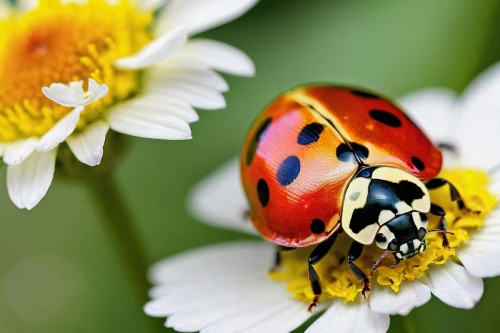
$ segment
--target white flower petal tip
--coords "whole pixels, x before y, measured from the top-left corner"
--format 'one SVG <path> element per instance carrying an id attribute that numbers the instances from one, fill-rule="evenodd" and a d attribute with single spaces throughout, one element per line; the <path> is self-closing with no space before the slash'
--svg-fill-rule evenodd
<path id="1" fill-rule="evenodd" d="M 457 255 L 468 272 L 475 276 L 483 278 L 488 277 L 500 276 L 500 216 L 499 212 L 493 212 L 485 221 L 485 225 L 478 231 L 474 233 L 470 241 L 457 250 Z"/>
<path id="2" fill-rule="evenodd" d="M 151 107 L 146 110 L 134 103 L 134 99 L 130 102 L 121 104 L 109 113 L 108 122 L 111 128 L 116 131 L 125 134 L 144 138 L 168 140 L 188 140 L 192 138 L 191 131 L 188 123 L 179 116 L 166 112 L 161 106 Z"/>
<path id="3" fill-rule="evenodd" d="M 402 284 L 398 293 L 396 293 L 389 287 L 383 287 L 376 284 L 370 296 L 370 306 L 372 310 L 378 313 L 393 315 L 393 314 L 406 315 L 410 313 L 413 308 L 421 306 L 426 303 L 431 299 L 431 293 L 428 287 L 420 282 L 416 280 L 410 282 L 406 281 Z"/>
<path id="4" fill-rule="evenodd" d="M 422 280 L 429 288 L 433 294 L 445 303 L 451 306 L 464 309 L 472 309 L 480 299 L 484 291 L 484 287 L 482 279 L 472 275 L 462 266 L 449 260 L 446 264 L 434 267 L 428 270 L 427 279 Z"/>
<path id="5" fill-rule="evenodd" d="M 72 111 L 56 123 L 49 132 L 48 132 L 38 141 L 35 148 L 39 151 L 45 152 L 53 149 L 58 146 L 61 142 L 65 141 L 68 137 L 75 129 L 77 125 L 80 118 L 80 115 L 83 110 L 84 106 L 79 106 Z"/>
<path id="6" fill-rule="evenodd" d="M 185 43 L 187 39 L 187 32 L 185 27 L 178 27 L 168 32 L 145 46 L 138 52 L 134 55 L 119 59 L 114 64 L 116 67 L 127 70 L 133 70 L 142 69 L 161 62 L 179 50 Z"/>
<path id="7" fill-rule="evenodd" d="M 259 2 L 259 0 L 216 0 L 212 1 L 202 0 L 173 0 L 167 6 L 161 14 L 160 12 L 158 31 L 165 31 L 166 27 L 186 26 L 190 35 L 199 33 L 224 24 L 236 19 L 244 14 Z"/>
<path id="8" fill-rule="evenodd" d="M 252 60 L 242 51 L 234 47 L 224 43 L 216 41 L 203 39 L 195 39 L 197 40 L 188 41 L 178 56 L 180 59 L 184 57 L 191 60 L 194 60 L 218 71 L 234 75 L 251 77 L 255 75 L 255 66 Z"/>
<path id="9" fill-rule="evenodd" d="M 361 332 L 380 333 L 384 333 L 388 330 L 390 323 L 389 315 L 385 314 L 377 313 L 371 310 L 368 301 L 362 300 L 345 304 L 341 300 L 336 299 L 323 315 L 320 316 L 306 331 L 306 333 L 317 333 L 332 332 L 355 333 Z"/>
<path id="10" fill-rule="evenodd" d="M 460 139 L 462 157 L 461 161 L 463 165 L 485 169 L 489 169 L 500 165 L 500 156 L 490 153 L 497 150 L 497 142 L 500 141 L 500 131 L 498 131 L 498 124 L 500 124 L 500 114 L 499 110 L 500 100 L 500 70 L 500 63 L 497 63 L 486 70 L 477 77 L 467 88 L 463 94 L 459 105 L 461 113 L 457 126 L 457 133 Z"/>
<path id="11" fill-rule="evenodd" d="M 194 250 L 169 258 L 154 265 L 150 271 L 151 280 L 158 285 L 151 292 L 152 300 L 143 308 L 148 315 L 156 317 L 168 317 L 166 325 L 178 331 L 188 332 L 199 331 L 203 333 L 227 333 L 243 331 L 249 333 L 274 332 L 290 332 L 310 318 L 311 314 L 306 311 L 307 304 L 293 299 L 283 284 L 269 279 L 266 273 L 270 262 L 261 258 L 271 258 L 274 251 L 272 245 L 264 242 L 238 242 L 215 245 Z"/>
<path id="12" fill-rule="evenodd" d="M 436 143 L 444 143 L 455 144 L 454 132 L 457 116 L 457 110 L 454 110 L 458 97 L 453 91 L 442 88 L 429 88 L 407 94 L 397 100 L 409 115 L 431 138 Z"/>
<path id="13" fill-rule="evenodd" d="M 188 197 L 188 210 L 198 219 L 216 227 L 222 227 L 255 234 L 257 233 L 248 217 L 249 205 L 243 190 L 240 179 L 239 163 L 239 159 L 236 158 L 227 162 L 204 180 L 195 186 Z"/>
<path id="14" fill-rule="evenodd" d="M 46 194 L 51 184 L 55 168 L 55 161 L 57 153 L 55 149 L 48 152 L 34 152 L 22 163 L 18 165 L 9 165 L 7 169 L 7 186 L 9 195 L 11 199 L 17 207 L 30 210 L 36 206 Z"/>
<path id="15" fill-rule="evenodd" d="M 72 82 L 68 85 L 60 83 L 54 83 L 49 87 L 43 87 L 42 91 L 45 96 L 56 103 L 66 107 L 76 107 L 88 105 L 102 98 L 107 94 L 109 89 L 106 84 L 99 85 L 95 80 L 89 78 L 89 91 L 85 94 L 83 90 L 83 81 Z"/>
<path id="16" fill-rule="evenodd" d="M 20 140 L 16 142 L 5 147 L 5 150 L 3 158 L 4 163 L 11 165 L 16 165 L 21 163 L 27 158 L 35 151 L 36 145 L 38 140 L 35 138 L 27 138 L 29 139 Z"/>
<path id="17" fill-rule="evenodd" d="M 66 140 L 70 148 L 79 161 L 90 166 L 95 166 L 100 164 L 103 156 L 103 148 L 106 135 L 109 129 L 109 125 L 103 121 L 99 121 L 92 124 L 81 133 L 70 136 Z"/>

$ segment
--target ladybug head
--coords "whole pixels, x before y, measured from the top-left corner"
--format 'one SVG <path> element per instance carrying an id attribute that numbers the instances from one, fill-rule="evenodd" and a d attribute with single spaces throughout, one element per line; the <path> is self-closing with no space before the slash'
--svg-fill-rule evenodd
<path id="1" fill-rule="evenodd" d="M 411 258 L 426 248 L 425 238 L 428 220 L 426 214 L 430 209 L 430 197 L 426 186 L 414 176 L 398 168 L 381 166 L 362 169 L 350 183 L 346 191 L 341 219 L 344 231 L 357 242 L 364 244 L 371 244 L 375 241 L 380 248 L 393 252 L 395 258 L 399 261 L 405 258 Z"/>
<path id="2" fill-rule="evenodd" d="M 427 232 L 426 228 L 428 223 L 428 220 L 426 214 L 417 212 L 411 212 L 396 217 L 382 226 L 379 230 L 375 237 L 376 245 L 382 249 L 391 251 L 397 261 L 401 261 L 404 258 L 410 258 L 425 250 L 426 246 L 425 236 Z"/>

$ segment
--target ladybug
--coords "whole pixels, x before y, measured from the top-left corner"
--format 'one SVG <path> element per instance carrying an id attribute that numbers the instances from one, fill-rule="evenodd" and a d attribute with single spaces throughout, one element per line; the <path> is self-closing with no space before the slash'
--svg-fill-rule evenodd
<path id="1" fill-rule="evenodd" d="M 445 210 L 430 201 L 429 190 L 449 185 L 451 200 L 457 203 L 460 209 L 469 211 L 456 188 L 444 178 L 434 178 L 442 168 L 442 153 L 407 115 L 391 101 L 369 91 L 340 86 L 322 85 L 305 85 L 279 95 L 257 118 L 244 141 L 240 165 L 243 188 L 250 204 L 249 218 L 264 238 L 278 245 L 275 266 L 280 264 L 280 251 L 316 245 L 308 260 L 308 272 L 315 298 L 309 308 L 309 312 L 317 305 L 322 292 L 320 281 L 314 267 L 330 250 L 340 232 L 345 232 L 353 241 L 348 253 L 348 264 L 355 276 L 364 283 L 362 294 L 365 298 L 370 292 L 370 276 L 384 257 L 391 252 L 395 260 L 394 267 L 405 258 L 411 258 L 426 249 L 425 235 L 430 232 L 442 232 L 444 248 L 449 246 L 446 227 Z M 355 261 L 361 256 L 364 246 L 374 242 L 385 252 L 373 266 L 369 276 L 356 265 Z M 439 229 L 428 230 L 428 213 L 441 217 Z"/>

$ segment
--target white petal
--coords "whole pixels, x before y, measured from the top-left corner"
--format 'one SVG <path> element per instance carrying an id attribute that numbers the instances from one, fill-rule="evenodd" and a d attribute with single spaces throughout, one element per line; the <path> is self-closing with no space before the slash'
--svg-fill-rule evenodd
<path id="1" fill-rule="evenodd" d="M 36 206 L 45 195 L 49 188 L 52 181 L 55 167 L 55 161 L 57 153 L 57 148 L 48 152 L 34 152 L 22 163 L 18 165 L 9 165 L 7 169 L 7 186 L 9 195 L 12 201 L 20 208 L 25 208 L 29 210 Z"/>
<path id="2" fill-rule="evenodd" d="M 330 332 L 357 333 L 361 332 L 366 333 L 384 333 L 388 330 L 390 322 L 389 315 L 376 313 L 371 310 L 368 301 L 362 300 L 345 304 L 340 299 L 335 299 L 332 304 L 323 315 L 320 316 L 306 331 L 306 333 L 325 333 Z"/>
<path id="3" fill-rule="evenodd" d="M 216 41 L 204 39 L 196 39 L 187 42 L 185 46 L 181 50 L 175 57 L 180 59 L 184 58 L 189 60 L 198 62 L 216 70 L 219 71 L 230 74 L 242 76 L 251 76 L 255 75 L 255 66 L 251 59 L 242 51 L 227 44 Z"/>
<path id="4" fill-rule="evenodd" d="M 119 68 L 131 70 L 140 69 L 156 64 L 164 60 L 181 48 L 184 44 L 187 37 L 187 33 L 185 27 L 178 27 L 166 33 L 145 46 L 138 52 L 135 55 L 119 59 L 115 62 L 115 66 Z"/>
<path id="5" fill-rule="evenodd" d="M 66 140 L 70 148 L 78 160 L 90 166 L 95 166 L 100 164 L 103 154 L 103 149 L 105 138 L 109 128 L 109 125 L 103 121 L 97 121 L 89 126 L 81 133 L 70 136 Z"/>
<path id="6" fill-rule="evenodd" d="M 306 312 L 307 304 L 294 300 L 283 284 L 269 279 L 267 272 L 275 250 L 271 244 L 263 242 L 233 242 L 235 243 L 220 244 L 193 250 L 167 259 L 155 265 L 150 272 L 151 279 L 160 285 L 153 294 L 154 299 L 143 308 L 148 315 L 160 317 L 168 316 L 167 326 L 179 331 L 201 331 L 205 333 L 215 332 L 219 333 L 240 331 L 245 332 L 288 332 L 297 327 L 311 316 Z"/>
<path id="7" fill-rule="evenodd" d="M 189 210 L 198 219 L 216 227 L 227 228 L 256 234 L 257 233 L 248 217 L 248 213 L 250 209 L 240 181 L 239 159 L 235 158 L 222 166 L 193 188 L 188 198 Z"/>
<path id="8" fill-rule="evenodd" d="M 427 271 L 427 279 L 421 279 L 429 288 L 433 294 L 447 304 L 459 308 L 468 309 L 473 308 L 482 296 L 484 288 L 482 279 L 472 275 L 462 266 L 449 260 L 446 264 L 433 267 Z"/>
<path id="9" fill-rule="evenodd" d="M 43 87 L 42 91 L 45 96 L 56 103 L 67 107 L 71 107 L 80 106 L 85 104 L 84 93 L 82 88 L 83 82 L 79 81 L 77 82 L 71 82 L 69 86 L 61 83 L 52 83 L 50 87 Z"/>
<path id="10" fill-rule="evenodd" d="M 202 68 L 184 68 L 174 61 L 175 62 L 168 62 L 163 66 L 159 67 L 158 70 L 152 71 L 150 79 L 152 84 L 157 84 L 172 81 L 179 81 L 187 83 L 190 83 L 212 87 L 221 92 L 226 92 L 229 88 L 227 83 L 222 76 L 208 68 L 200 69 Z"/>
<path id="11" fill-rule="evenodd" d="M 85 104 L 83 105 L 88 105 L 102 98 L 108 93 L 109 89 L 107 85 L 105 84 L 99 84 L 94 80 L 90 78 L 89 81 L 89 89 L 87 95 L 85 99 Z"/>
<path id="12" fill-rule="evenodd" d="M 7 146 L 4 155 L 3 159 L 4 163 L 11 165 L 15 165 L 21 163 L 32 154 L 35 149 L 38 140 L 35 138 L 29 138 L 27 139 L 19 140 Z"/>
<path id="13" fill-rule="evenodd" d="M 153 108 L 144 109 L 132 103 L 123 103 L 109 113 L 108 122 L 111 128 L 118 132 L 126 134 L 145 138 L 169 140 L 186 140 L 192 138 L 191 131 L 187 122 L 176 116 L 165 113 L 160 106 Z"/>
<path id="14" fill-rule="evenodd" d="M 471 240 L 457 250 L 457 255 L 468 272 L 477 277 L 491 277 L 500 275 L 500 213 L 496 211 L 488 216 L 485 221 L 485 225 L 479 230 L 471 235 Z"/>
<path id="15" fill-rule="evenodd" d="M 500 156 L 494 153 L 498 148 L 497 144 L 500 140 L 500 132 L 497 127 L 500 123 L 500 93 L 500 63 L 489 68 L 475 79 L 464 92 L 460 105 L 461 115 L 458 121 L 457 135 L 457 139 L 460 143 L 462 162 L 465 165 L 473 167 L 480 167 L 483 169 L 489 169 L 500 164 Z"/>
<path id="16" fill-rule="evenodd" d="M 397 100 L 408 114 L 428 135 L 435 143 L 455 143 L 455 132 L 456 120 L 459 116 L 456 107 L 457 96 L 453 91 L 442 88 L 433 88 L 417 91 L 406 95 Z"/>
<path id="17" fill-rule="evenodd" d="M 146 112 L 158 112 L 165 115 L 169 115 L 181 118 L 188 123 L 199 121 L 199 117 L 195 110 L 187 103 L 183 101 L 169 97 L 159 93 L 146 93 L 138 97 L 132 99 L 126 103 L 126 107 L 130 107 L 136 109 L 142 109 Z M 157 111 L 150 111 L 155 110 Z"/>
<path id="18" fill-rule="evenodd" d="M 75 129 L 77 125 L 80 118 L 80 115 L 83 110 L 83 106 L 76 107 L 76 108 L 57 122 L 50 131 L 45 134 L 37 143 L 36 148 L 39 151 L 48 151 L 54 149 L 57 145 L 65 140 Z"/>
<path id="19" fill-rule="evenodd" d="M 157 20 L 160 24 L 157 30 L 161 32 L 170 27 L 184 26 L 187 27 L 189 34 L 196 34 L 221 25 L 231 21 L 241 16 L 254 6 L 260 0 L 172 0 L 160 14 Z"/>
<path id="20" fill-rule="evenodd" d="M 139 0 L 137 4 L 139 9 L 142 11 L 147 11 L 147 12 L 151 11 L 155 11 L 157 10 L 166 3 L 166 0 Z"/>
<path id="21" fill-rule="evenodd" d="M 390 287 L 383 287 L 377 284 L 376 283 L 370 296 L 370 306 L 372 310 L 378 313 L 406 315 L 410 313 L 413 308 L 418 307 L 428 302 L 431 297 L 431 292 L 427 286 L 416 280 L 412 281 L 404 281 L 398 293 L 394 292 Z"/>
<path id="22" fill-rule="evenodd" d="M 224 97 L 217 89 L 204 83 L 194 82 L 186 82 L 179 80 L 171 80 L 173 81 L 159 82 L 153 82 L 147 90 L 147 93 L 160 93 L 175 99 L 187 102 L 194 107 L 210 110 L 225 108 L 226 104 Z"/>

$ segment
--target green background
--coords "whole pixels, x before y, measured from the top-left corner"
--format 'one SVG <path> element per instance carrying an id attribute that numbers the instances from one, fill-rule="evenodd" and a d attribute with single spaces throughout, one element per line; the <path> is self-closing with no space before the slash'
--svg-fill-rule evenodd
<path id="1" fill-rule="evenodd" d="M 223 162 L 237 154 L 249 124 L 263 106 L 279 93 L 294 86 L 311 81 L 345 82 L 366 86 L 393 97 L 422 87 L 443 86 L 460 92 L 480 71 L 500 59 L 500 2 L 491 0 L 360 1 L 350 0 L 262 0 L 252 11 L 236 21 L 205 33 L 201 36 L 226 42 L 244 50 L 257 64 L 256 78 L 228 77 L 227 109 L 219 111 L 200 111 L 201 120 L 192 126 L 194 139 L 186 142 L 168 142 L 133 138 L 131 148 L 114 172 L 135 220 L 135 226 L 146 247 L 147 255 L 152 262 L 187 249 L 213 243 L 250 237 L 233 232 L 213 229 L 195 221 L 185 211 L 185 197 L 191 187 Z M 84 183 L 56 179 L 44 200 L 32 211 L 20 211 L 10 201 L 7 194 L 4 168 L 0 178 L 0 332 L 51 332 L 149 332 L 148 321 L 136 301 L 124 268 L 120 263 Z M 497 332 L 500 286 L 500 279 L 486 279 L 484 297 L 473 310 L 458 310 L 445 305 L 435 298 L 428 304 L 413 311 L 409 317 L 413 327 L 408 329 L 399 317 L 392 317 L 391 332 L 413 331 L 436 332 Z M 162 319 L 155 323 L 161 327 Z"/>

